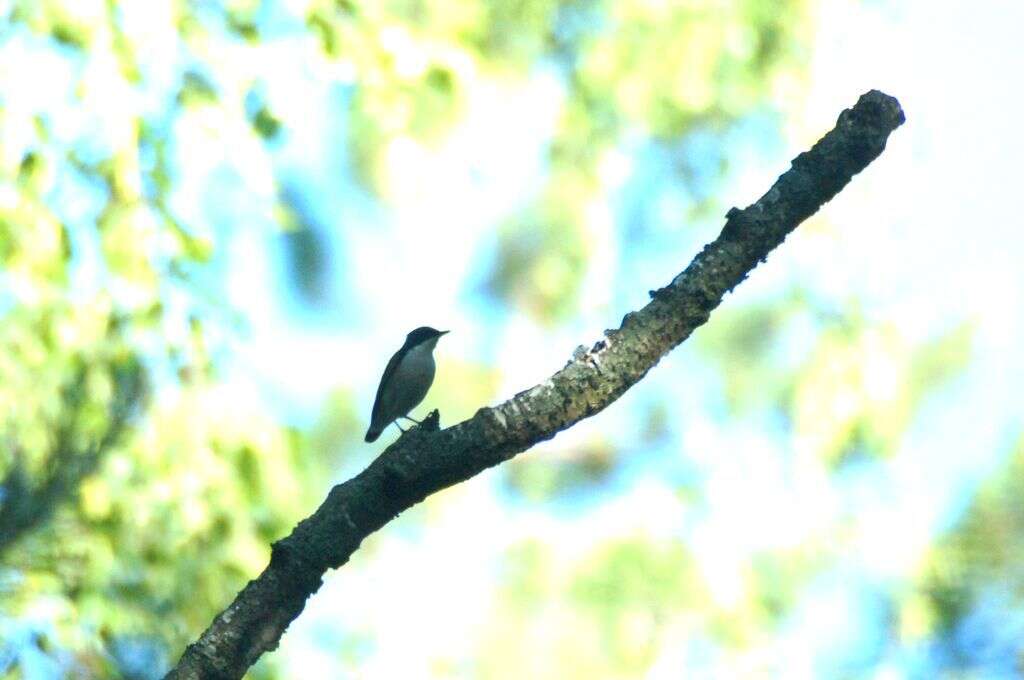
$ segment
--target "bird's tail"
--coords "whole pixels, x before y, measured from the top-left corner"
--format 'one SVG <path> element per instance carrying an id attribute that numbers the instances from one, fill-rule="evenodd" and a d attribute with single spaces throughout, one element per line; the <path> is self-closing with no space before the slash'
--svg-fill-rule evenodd
<path id="1" fill-rule="evenodd" d="M 365 436 L 365 442 L 370 443 L 376 441 L 381 434 L 382 430 L 371 425 L 367 432 Z"/>

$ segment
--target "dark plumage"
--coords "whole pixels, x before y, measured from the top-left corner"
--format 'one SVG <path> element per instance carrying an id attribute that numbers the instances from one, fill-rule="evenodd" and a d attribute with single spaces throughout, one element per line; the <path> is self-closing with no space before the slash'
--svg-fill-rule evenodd
<path id="1" fill-rule="evenodd" d="M 409 333 L 403 346 L 392 356 L 385 369 L 377 391 L 371 417 L 371 422 L 365 437 L 366 442 L 374 442 L 386 427 L 398 419 L 403 418 L 422 401 L 433 382 L 435 367 L 432 351 L 441 335 L 448 332 L 424 326 L 417 328 Z"/>

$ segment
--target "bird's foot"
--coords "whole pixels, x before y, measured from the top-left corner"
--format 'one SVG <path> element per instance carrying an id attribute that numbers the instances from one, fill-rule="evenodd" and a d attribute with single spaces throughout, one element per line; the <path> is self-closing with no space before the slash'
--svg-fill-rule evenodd
<path id="1" fill-rule="evenodd" d="M 414 429 L 421 430 L 428 432 L 435 432 L 439 430 L 439 422 L 440 420 L 439 411 L 436 409 L 429 413 L 421 422 L 407 416 L 402 416 L 399 418 L 411 421 L 415 424 L 415 428 L 403 429 L 398 423 L 398 419 L 392 423 L 401 431 L 400 438 Z"/>
<path id="2" fill-rule="evenodd" d="M 433 409 L 419 424 L 419 428 L 429 432 L 437 432 L 440 428 L 440 417 L 439 410 Z"/>

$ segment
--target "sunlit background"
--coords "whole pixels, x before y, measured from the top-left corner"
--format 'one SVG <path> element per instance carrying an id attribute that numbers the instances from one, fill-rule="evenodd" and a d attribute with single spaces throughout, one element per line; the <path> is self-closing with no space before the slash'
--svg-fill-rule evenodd
<path id="1" fill-rule="evenodd" d="M 330 575 L 275 651 L 258 661 L 251 678 L 395 678 L 1021 678 L 1024 674 L 1024 291 L 1021 189 L 1024 5 L 1017 0 L 735 0 L 207 0 L 0 0 L 0 677 L 158 678 L 269 558 L 269 545 L 316 508 L 331 485 L 358 472 L 399 434 L 393 427 L 373 446 L 361 443 L 378 378 L 407 331 L 424 323 L 453 331 L 440 342 L 436 385 L 415 415 L 437 407 L 446 426 L 540 381 L 672 278 L 721 227 L 726 210 L 754 200 L 868 88 L 897 96 L 909 117 L 881 157 L 753 273 L 698 332 L 612 407 L 507 464 L 427 500 L 366 541 L 350 563 Z"/>

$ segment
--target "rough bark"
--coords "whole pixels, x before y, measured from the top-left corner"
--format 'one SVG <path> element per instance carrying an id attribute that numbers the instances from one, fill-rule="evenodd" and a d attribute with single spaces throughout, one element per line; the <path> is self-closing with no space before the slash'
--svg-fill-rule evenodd
<path id="1" fill-rule="evenodd" d="M 275 649 L 286 627 L 300 614 L 307 598 L 319 588 L 324 572 L 345 564 L 364 538 L 430 494 L 462 481 L 504 461 L 607 407 L 640 380 L 659 360 L 705 322 L 724 297 L 798 225 L 814 213 L 883 151 L 889 134 L 905 121 L 898 100 L 875 90 L 862 96 L 854 107 L 841 112 L 837 125 L 807 152 L 801 154 L 763 197 L 745 209 L 730 209 L 722 233 L 665 287 L 651 292 L 651 301 L 640 310 L 626 314 L 619 328 L 607 331 L 592 347 L 579 347 L 567 365 L 542 383 L 494 407 L 481 408 L 471 419 L 446 429 L 414 428 L 389 447 L 364 472 L 333 488 L 319 509 L 273 546 L 270 563 L 259 577 L 249 583 L 186 651 L 167 678 L 239 678 L 266 651 Z"/>

